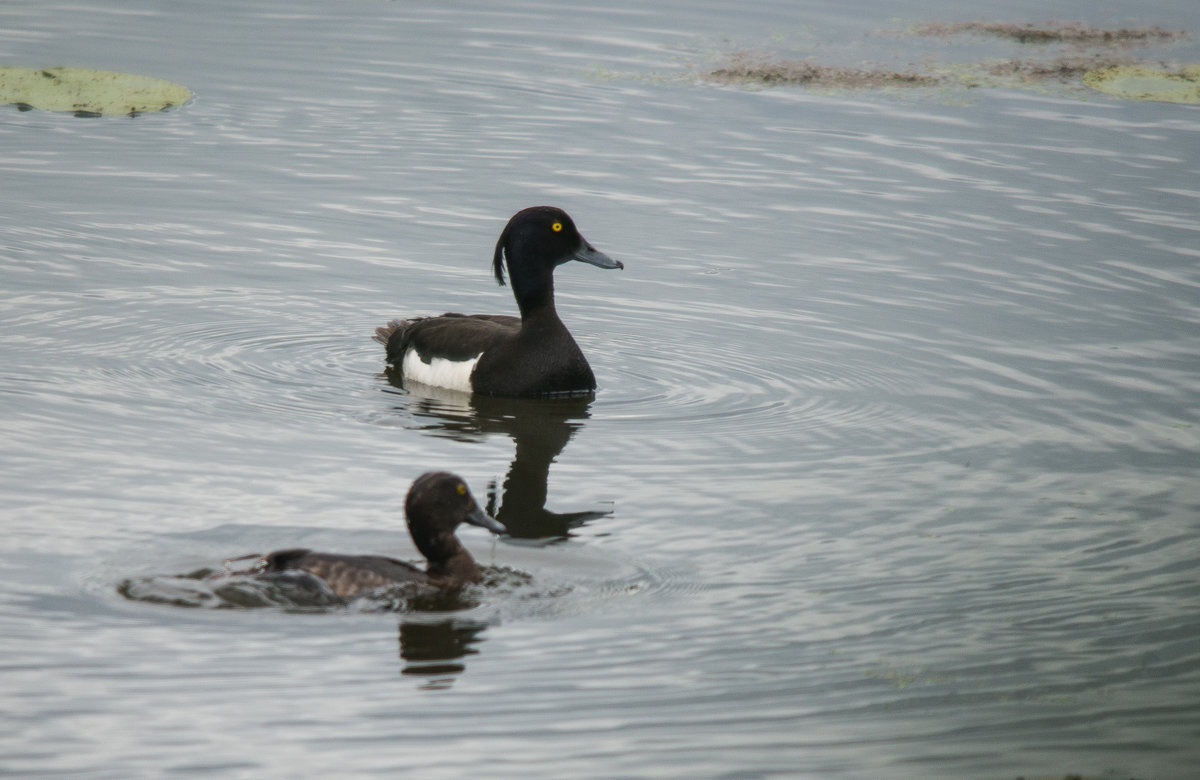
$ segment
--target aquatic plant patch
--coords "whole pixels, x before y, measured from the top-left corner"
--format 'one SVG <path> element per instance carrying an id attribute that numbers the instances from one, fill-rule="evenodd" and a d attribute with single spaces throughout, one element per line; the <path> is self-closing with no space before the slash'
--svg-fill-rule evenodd
<path id="1" fill-rule="evenodd" d="M 1166 43 L 1192 37 L 1188 32 L 1157 27 L 1102 29 L 1071 22 L 1024 23 L 965 22 L 953 23 L 932 22 L 915 25 L 898 34 L 945 37 L 961 34 L 985 35 L 1014 41 L 1033 55 L 955 64 L 940 64 L 930 56 L 921 65 L 899 70 L 880 66 L 848 67 L 821 63 L 812 59 L 779 59 L 762 50 L 737 51 L 727 55 L 724 64 L 703 74 L 705 81 L 763 87 L 796 86 L 817 89 L 886 89 L 894 87 L 976 87 L 1035 88 L 1055 82 L 1076 87 L 1079 94 L 1086 94 L 1084 86 L 1126 99 L 1198 104 L 1200 65 L 1168 66 L 1131 55 L 1130 49 Z"/>
<path id="2" fill-rule="evenodd" d="M 822 88 L 847 89 L 877 88 L 893 86 L 934 86 L 940 81 L 937 76 L 909 71 L 893 71 L 881 69 L 865 69 L 825 65 L 803 60 L 771 60 L 748 53 L 734 53 L 726 65 L 709 73 L 709 78 L 715 81 L 773 86 L 780 85 L 801 85 Z"/>
<path id="3" fill-rule="evenodd" d="M 1024 44 L 1043 44 L 1060 43 L 1094 45 L 1135 45 L 1166 42 L 1188 37 L 1187 32 L 1166 30 L 1160 27 L 1103 29 L 1072 22 L 1019 23 L 977 22 L 943 23 L 933 22 L 914 25 L 910 30 L 912 34 L 943 37 L 959 34 L 975 34 L 1009 39 Z"/>
<path id="4" fill-rule="evenodd" d="M 0 104 L 15 104 L 22 110 L 38 109 L 52 111 L 73 112 L 76 116 L 131 115 L 159 111 L 186 103 L 192 96 L 191 91 L 180 85 L 160 79 L 132 74 L 77 68 L 60 67 L 37 69 L 18 67 L 0 67 Z"/>
<path id="5" fill-rule="evenodd" d="M 1133 65 L 1115 66 L 1092 70 L 1083 75 L 1083 82 L 1094 89 L 1109 95 L 1134 100 L 1157 101 L 1200 105 L 1200 64 L 1192 64 L 1169 70 Z"/>

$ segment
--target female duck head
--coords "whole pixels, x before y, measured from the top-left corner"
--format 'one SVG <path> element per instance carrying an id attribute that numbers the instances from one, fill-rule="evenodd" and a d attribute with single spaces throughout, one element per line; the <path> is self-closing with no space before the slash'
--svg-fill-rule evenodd
<path id="1" fill-rule="evenodd" d="M 410 535 L 416 547 L 432 565 L 452 559 L 462 547 L 455 536 L 455 529 L 463 522 L 485 528 L 497 534 L 505 533 L 505 527 L 485 512 L 478 504 L 461 478 L 448 472 L 428 472 L 417 478 L 413 483 L 406 497 L 405 508 Z"/>

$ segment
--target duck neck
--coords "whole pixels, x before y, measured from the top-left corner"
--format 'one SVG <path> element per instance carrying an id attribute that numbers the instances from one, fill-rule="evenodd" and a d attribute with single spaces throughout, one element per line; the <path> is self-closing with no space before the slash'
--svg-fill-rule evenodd
<path id="1" fill-rule="evenodd" d="M 541 318 L 558 319 L 554 301 L 554 286 L 552 268 L 531 277 L 513 278 L 512 282 L 514 294 L 523 320 L 528 320 Z"/>
<path id="2" fill-rule="evenodd" d="M 466 583 L 475 583 L 482 580 L 482 573 L 474 560 L 467 550 L 456 540 L 454 545 L 456 549 L 448 556 L 430 560 L 427 569 L 427 573 L 431 578 L 443 580 L 451 580 Z"/>

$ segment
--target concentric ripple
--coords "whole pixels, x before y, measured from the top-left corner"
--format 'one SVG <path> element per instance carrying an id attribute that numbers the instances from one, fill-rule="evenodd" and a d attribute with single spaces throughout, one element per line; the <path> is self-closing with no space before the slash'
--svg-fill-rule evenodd
<path id="1" fill-rule="evenodd" d="M 597 403 L 603 407 L 605 419 L 636 426 L 670 426 L 672 438 L 681 436 L 748 440 L 781 433 L 818 435 L 831 429 L 879 434 L 910 420 L 913 411 L 895 402 L 915 382 L 890 365 L 885 350 L 813 323 L 788 323 L 789 338 L 773 333 L 764 338 L 745 327 L 724 323 L 678 322 L 655 334 L 624 333 L 619 339 L 619 348 L 602 344 L 597 351 L 610 362 L 610 375 L 603 380 Z M 703 327 L 713 332 L 696 334 Z"/>
<path id="2" fill-rule="evenodd" d="M 179 403 L 195 410 L 279 411 L 311 417 L 328 417 L 332 410 L 344 411 L 347 385 L 358 375 L 367 383 L 366 360 L 377 357 L 369 341 L 344 323 L 329 319 L 336 304 L 314 299 L 294 300 L 263 308 L 264 292 L 248 289 L 155 288 L 132 291 L 92 291 L 82 294 L 94 312 L 97 298 L 106 299 L 107 316 L 74 317 L 79 298 L 67 295 L 40 298 L 10 321 L 23 330 L 45 329 L 52 345 L 55 332 L 72 330 L 86 335 L 86 346 L 79 354 L 58 357 L 72 366 L 76 391 L 89 397 L 136 398 L 148 403 Z M 46 360 L 45 346 L 34 339 L 28 346 L 31 364 Z"/>

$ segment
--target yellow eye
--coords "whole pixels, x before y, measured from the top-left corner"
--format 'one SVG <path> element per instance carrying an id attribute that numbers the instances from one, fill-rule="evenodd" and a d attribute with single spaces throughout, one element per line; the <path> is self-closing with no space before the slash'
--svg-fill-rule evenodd
<path id="1" fill-rule="evenodd" d="M 563 228 L 562 222 L 554 222 L 551 226 L 552 231 L 557 232 L 561 232 Z"/>
<path id="2" fill-rule="evenodd" d="M 456 490 L 459 495 L 466 495 L 468 491 L 467 486 L 461 482 L 456 486 Z"/>

